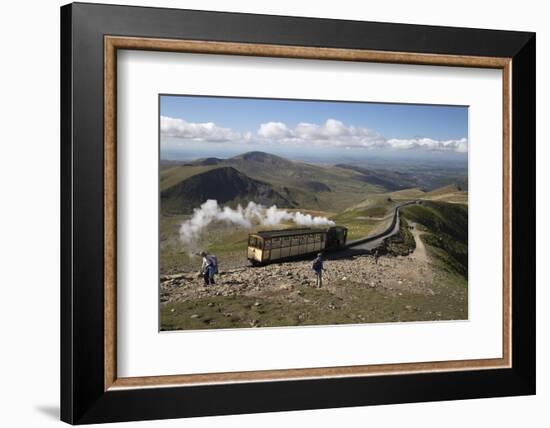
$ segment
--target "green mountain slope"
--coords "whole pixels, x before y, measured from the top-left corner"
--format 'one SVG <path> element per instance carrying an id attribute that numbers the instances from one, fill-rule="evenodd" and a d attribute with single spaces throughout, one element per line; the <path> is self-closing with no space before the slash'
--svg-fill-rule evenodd
<path id="1" fill-rule="evenodd" d="M 274 190 L 294 206 L 304 209 L 328 211 L 340 211 L 365 199 L 366 195 L 385 191 L 383 187 L 366 182 L 360 172 L 334 166 L 315 165 L 302 162 L 288 160 L 278 156 L 262 152 L 249 152 L 227 159 L 210 158 L 197 160 L 187 164 L 171 165 L 161 169 L 161 191 L 165 191 L 192 176 L 216 169 L 230 167 L 255 180 L 270 184 Z"/>
<path id="2" fill-rule="evenodd" d="M 238 169 L 249 176 L 283 186 L 291 187 L 311 192 L 312 187 L 321 188 L 325 191 L 374 191 L 381 192 L 383 188 L 366 183 L 362 178 L 362 174 L 355 171 L 335 166 L 315 165 L 302 162 L 288 160 L 271 154 L 260 152 L 249 152 L 229 159 L 224 163 Z"/>
<path id="3" fill-rule="evenodd" d="M 266 205 L 276 205 L 282 207 L 293 207 L 294 203 L 276 191 L 270 184 L 253 179 L 231 167 L 220 167 L 207 170 L 188 177 L 161 192 L 161 208 L 164 213 L 190 213 L 208 199 L 215 199 L 221 204 L 235 206 L 239 203 L 245 205 L 250 201 Z"/>
<path id="4" fill-rule="evenodd" d="M 343 164 L 337 164 L 336 166 L 340 168 L 352 170 L 361 174 L 361 180 L 376 186 L 381 186 L 390 191 L 399 190 L 416 186 L 416 181 L 405 174 L 393 171 L 377 170 L 373 170 L 359 166 Z"/>
<path id="5" fill-rule="evenodd" d="M 454 185 L 449 185 L 444 187 L 436 189 L 432 191 L 425 194 L 424 197 L 425 199 L 429 199 L 433 201 L 439 201 L 466 204 L 468 203 L 468 192 L 463 190 L 461 187 Z"/>
<path id="6" fill-rule="evenodd" d="M 468 209 L 467 205 L 453 203 L 429 201 L 424 201 L 420 204 L 409 206 L 402 209 L 403 216 L 408 220 L 421 224 L 427 233 L 422 235 L 422 239 L 432 250 L 433 255 L 438 259 L 444 268 L 450 272 L 458 273 L 463 276 L 467 276 L 468 268 Z"/>

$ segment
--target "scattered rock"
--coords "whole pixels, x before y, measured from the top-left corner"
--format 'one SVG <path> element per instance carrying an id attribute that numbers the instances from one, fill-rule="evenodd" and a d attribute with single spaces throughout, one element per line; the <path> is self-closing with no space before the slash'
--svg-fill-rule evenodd
<path id="1" fill-rule="evenodd" d="M 161 275 L 160 277 L 160 281 L 166 281 L 171 280 L 180 279 L 185 277 L 185 273 L 180 273 L 176 274 L 166 275 Z"/>
<path id="2" fill-rule="evenodd" d="M 332 303 L 305 299 L 304 295 L 314 284 L 310 260 L 287 262 L 255 268 L 236 266 L 220 273 L 218 284 L 202 288 L 202 280 L 194 277 L 194 273 L 190 271 L 160 276 L 161 284 L 160 300 L 163 305 L 184 302 L 195 302 L 205 299 L 202 303 L 222 314 L 225 305 L 209 300 L 217 296 L 228 299 L 244 297 L 251 299 L 249 304 L 258 315 L 261 305 L 263 310 L 266 302 L 275 299 L 283 303 L 303 304 L 315 305 L 333 310 L 337 309 L 341 310 L 347 299 L 347 289 L 365 289 L 380 290 L 384 298 L 392 299 L 396 296 L 411 292 L 433 296 L 438 294 L 431 289 L 433 278 L 432 269 L 427 262 L 418 261 L 410 262 L 411 257 L 401 257 L 393 258 L 381 257 L 378 264 L 373 264 L 373 257 L 358 255 L 352 258 L 327 260 L 326 264 L 327 270 L 323 279 L 323 289 L 314 293 L 332 293 Z M 205 320 L 206 314 L 192 313 L 200 308 L 191 306 L 186 310 L 170 310 L 170 313 Z M 363 320 L 362 316 L 356 314 L 356 319 Z M 240 320 L 247 325 L 250 320 Z M 234 317 L 229 312 L 225 317 Z M 403 311 L 412 309 L 401 307 Z M 420 310 L 409 304 L 415 310 Z"/>

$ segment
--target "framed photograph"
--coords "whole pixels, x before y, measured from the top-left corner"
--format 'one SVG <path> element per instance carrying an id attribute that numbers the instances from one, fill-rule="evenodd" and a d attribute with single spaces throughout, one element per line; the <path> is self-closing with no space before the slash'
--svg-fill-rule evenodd
<path id="1" fill-rule="evenodd" d="M 535 37 L 534 33 L 87 4 L 76 4 L 61 7 L 61 162 L 62 168 L 61 419 L 76 424 L 535 394 Z"/>

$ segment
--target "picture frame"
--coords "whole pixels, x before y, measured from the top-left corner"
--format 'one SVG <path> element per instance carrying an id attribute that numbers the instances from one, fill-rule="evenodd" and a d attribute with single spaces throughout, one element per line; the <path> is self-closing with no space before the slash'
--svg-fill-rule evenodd
<path id="1" fill-rule="evenodd" d="M 275 16 L 73 3 L 61 9 L 61 420 L 76 424 L 292 410 L 535 394 L 535 37 L 533 33 Z M 436 65 L 501 69 L 503 74 L 503 307 L 503 356 L 497 360 L 455 361 L 257 371 L 249 372 L 118 378 L 116 366 L 117 330 L 116 280 L 117 264 L 117 167 L 116 135 L 117 131 L 117 50 L 133 50 L 401 64 Z"/>

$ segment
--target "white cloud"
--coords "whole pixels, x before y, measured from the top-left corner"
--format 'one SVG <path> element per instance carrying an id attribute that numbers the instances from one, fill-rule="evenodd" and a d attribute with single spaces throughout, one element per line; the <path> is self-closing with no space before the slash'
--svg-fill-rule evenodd
<path id="1" fill-rule="evenodd" d="M 262 123 L 256 132 L 238 132 L 228 128 L 221 127 L 212 122 L 200 123 L 187 122 L 183 119 L 161 116 L 161 132 L 162 136 L 179 138 L 185 140 L 204 142 L 233 142 L 267 144 L 317 145 L 327 147 L 402 150 L 444 151 L 464 153 L 468 152 L 468 142 L 466 138 L 451 140 L 436 140 L 429 138 L 398 139 L 394 138 L 389 139 L 375 131 L 365 127 L 347 126 L 342 121 L 331 118 L 320 124 L 302 122 L 291 128 L 284 123 L 275 121 Z"/>
<path id="2" fill-rule="evenodd" d="M 230 130 L 232 129 L 220 127 L 211 122 L 201 123 L 196 123 L 188 122 L 183 119 L 161 116 L 160 126 L 162 136 L 173 137 L 196 141 L 213 142 L 222 142 L 240 140 L 242 137 L 240 133 Z"/>
<path id="3" fill-rule="evenodd" d="M 400 139 L 388 139 L 374 130 L 364 127 L 347 126 L 341 121 L 334 119 L 329 119 L 321 124 L 308 123 L 304 122 L 297 124 L 295 128 L 291 129 L 283 123 L 277 122 L 262 123 L 258 131 L 258 136 L 267 141 L 277 143 L 310 144 L 314 144 L 332 147 L 351 148 L 371 148 L 402 150 L 414 150 L 467 152 L 468 146 L 466 138 L 455 140 L 447 140 L 441 141 L 428 138 Z"/>
<path id="4" fill-rule="evenodd" d="M 284 123 L 278 122 L 268 122 L 260 125 L 260 127 L 258 131 L 258 135 L 263 138 L 270 139 L 283 139 L 292 137 L 292 132 Z"/>
<path id="5" fill-rule="evenodd" d="M 330 139 L 346 137 L 352 135 L 354 128 L 346 128 L 342 122 L 334 119 L 328 119 L 324 124 L 320 125 L 308 123 L 300 123 L 295 127 L 295 132 L 298 137 L 311 140 L 330 140 Z"/>
<path id="6" fill-rule="evenodd" d="M 334 119 L 329 119 L 322 124 L 318 124 L 303 122 L 299 123 L 292 129 L 285 124 L 280 122 L 269 122 L 261 124 L 258 130 L 257 135 L 261 142 L 304 144 L 314 144 L 335 147 L 366 147 L 371 148 L 385 145 L 385 141 L 384 137 L 374 131 L 367 128 L 350 126 L 345 126 L 341 121 Z"/>
<path id="7" fill-rule="evenodd" d="M 394 149 L 421 149 L 433 151 L 451 151 L 465 153 L 468 151 L 468 143 L 466 138 L 462 138 L 457 140 L 444 140 L 440 141 L 427 138 L 416 138 L 414 139 L 391 139 L 387 140 L 387 144 Z"/>
<path id="8" fill-rule="evenodd" d="M 363 127 L 345 126 L 341 121 L 334 119 L 328 119 L 326 122 L 320 125 L 308 123 L 299 123 L 293 132 L 298 139 L 308 142 L 332 146 L 347 147 L 362 147 L 371 148 L 383 145 L 385 140 L 381 135 L 374 131 Z"/>

